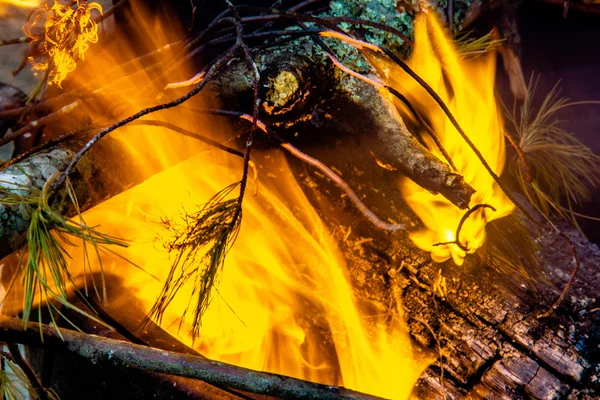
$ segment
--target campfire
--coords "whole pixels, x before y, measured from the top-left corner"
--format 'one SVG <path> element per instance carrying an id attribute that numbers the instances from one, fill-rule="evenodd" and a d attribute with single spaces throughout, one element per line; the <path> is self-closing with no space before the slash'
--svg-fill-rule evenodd
<path id="1" fill-rule="evenodd" d="M 14 73 L 35 73 L 29 93 L 7 82 L 0 85 L 0 143 L 14 146 L 0 173 L 3 296 L 0 341 L 5 342 L 0 389 L 15 398 L 26 392 L 38 398 L 69 398 L 74 395 L 52 366 L 37 368 L 36 353 L 24 353 L 15 343 L 56 353 L 58 358 L 76 355 L 83 369 L 101 368 L 108 381 L 121 372 L 144 377 L 150 386 L 163 382 L 192 398 L 461 398 L 475 395 L 543 398 L 596 393 L 593 347 L 598 337 L 583 337 L 598 325 L 596 298 L 600 252 L 582 234 L 575 205 L 584 201 L 598 182 L 598 156 L 559 126 L 554 113 L 573 105 L 552 91 L 540 106 L 534 98 L 535 81 L 525 82 L 511 26 L 516 10 L 507 5 L 408 3 L 372 0 L 294 1 L 241 5 L 231 1 L 175 3 L 122 0 L 114 4 L 57 1 L 47 2 L 3 2 L 0 7 L 20 23 L 24 37 L 0 39 L 0 45 L 26 47 L 25 57 Z M 515 107 L 502 103 L 497 91 L 497 57 L 503 62 Z M 503 22 L 468 28 L 484 14 L 500 14 Z M 45 354 L 42 365 L 54 362 Z"/>

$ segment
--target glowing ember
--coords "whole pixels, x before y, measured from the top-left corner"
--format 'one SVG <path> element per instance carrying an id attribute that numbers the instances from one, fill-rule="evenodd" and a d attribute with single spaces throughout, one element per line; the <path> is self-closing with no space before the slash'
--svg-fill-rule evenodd
<path id="1" fill-rule="evenodd" d="M 505 160 L 503 125 L 494 95 L 495 68 L 496 62 L 494 53 L 467 60 L 458 53 L 433 14 L 420 15 L 415 24 L 415 47 L 408 64 L 440 95 L 462 127 L 498 176 L 502 173 Z M 486 208 L 479 209 L 466 220 L 460 232 L 459 242 L 472 253 L 482 246 L 486 238 L 485 227 L 486 223 L 510 214 L 515 207 L 503 193 L 433 99 L 401 69 L 383 60 L 375 60 L 377 67 L 386 73 L 391 85 L 411 101 L 436 132 L 459 172 L 476 191 L 471 200 L 470 207 L 480 204 L 488 204 L 496 208 L 496 212 Z M 432 259 L 437 262 L 442 262 L 452 257 L 456 264 L 461 265 L 467 253 L 456 244 L 435 245 L 439 243 L 456 241 L 456 230 L 465 212 L 460 210 L 440 195 L 435 195 L 423 189 L 408 179 L 401 181 L 402 194 L 411 208 L 425 224 L 424 229 L 410 235 L 418 247 L 431 253 Z M 429 136 L 425 140 L 428 148 L 442 160 L 443 156 Z M 402 116 L 410 121 L 411 115 L 406 111 Z M 398 103 L 399 109 L 404 110 L 403 105 Z"/>

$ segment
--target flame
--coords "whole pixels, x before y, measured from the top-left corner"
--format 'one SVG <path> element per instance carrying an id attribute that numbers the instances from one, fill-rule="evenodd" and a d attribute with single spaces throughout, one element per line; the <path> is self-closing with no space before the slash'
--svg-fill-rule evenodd
<path id="1" fill-rule="evenodd" d="M 391 299 L 388 306 L 356 297 L 348 276 L 349 272 L 340 250 L 326 227 L 308 201 L 279 150 L 257 151 L 252 156 L 258 172 L 252 179 L 244 201 L 241 231 L 227 258 L 209 307 L 204 316 L 200 338 L 190 337 L 191 321 L 183 319 L 193 288 L 189 285 L 181 289 L 163 317 L 161 326 L 183 342 L 209 357 L 253 369 L 278 373 L 331 385 L 339 385 L 389 398 L 408 398 L 417 379 L 433 358 L 428 354 L 414 354 L 399 301 Z M 108 254 L 103 256 L 104 273 L 117 275 L 122 283 L 123 293 L 147 313 L 156 300 L 173 261 L 164 244 L 169 242 L 172 233 L 164 222 L 182 223 L 182 210 L 195 210 L 221 189 L 240 178 L 241 160 L 208 148 L 203 144 L 156 127 L 126 126 L 110 135 L 128 150 L 141 175 L 150 177 L 141 184 L 95 207 L 82 215 L 89 226 L 98 226 L 102 232 L 131 240 L 134 245 L 119 254 L 147 271 L 143 273 L 119 257 Z M 168 82 L 155 83 L 148 65 L 161 72 L 170 66 L 178 50 L 167 45 L 169 33 L 150 16 L 138 16 L 139 39 L 148 41 L 148 48 L 161 48 L 152 61 L 132 62 L 136 55 L 122 48 L 118 40 L 96 57 L 91 54 L 85 67 L 69 79 L 75 89 L 94 94 L 93 101 L 81 106 L 67 118 L 77 119 L 76 115 L 106 119 L 106 109 L 117 110 L 122 117 L 166 99 L 156 97 L 155 85 L 163 89 L 164 83 L 185 82 L 197 72 L 183 64 L 168 74 Z M 199 117 L 178 107 L 151 116 L 226 142 L 231 130 L 217 121 Z M 70 271 L 83 270 L 85 258 L 73 248 Z M 198 101 L 207 104 L 211 96 L 203 95 Z M 126 68 L 119 72 L 115 66 L 126 63 Z"/>
<path id="2" fill-rule="evenodd" d="M 42 0 L 0 0 L 0 15 L 4 15 L 7 11 L 10 6 L 25 10 L 30 9 L 37 7 L 41 4 Z"/>
<path id="3" fill-rule="evenodd" d="M 50 71 L 48 78 L 50 84 L 57 84 L 60 88 L 62 82 L 76 67 L 78 60 L 82 59 L 90 44 L 98 42 L 98 25 L 92 20 L 91 11 L 96 10 L 102 14 L 102 8 L 100 4 L 95 2 L 77 2 L 75 9 L 71 8 L 71 4 L 63 5 L 58 0 L 54 0 L 52 7 L 46 5 L 34 11 L 23 28 L 24 33 L 33 39 L 32 46 L 37 41 L 43 40 L 43 51 L 41 55 L 28 57 L 34 71 Z"/>
<path id="4" fill-rule="evenodd" d="M 408 204 L 424 224 L 424 229 L 411 234 L 411 238 L 418 247 L 431 253 L 432 259 L 437 262 L 443 262 L 451 257 L 457 265 L 462 265 L 466 254 L 474 252 L 483 245 L 486 238 L 485 226 L 487 222 L 506 216 L 513 211 L 514 206 L 507 198 L 437 104 L 417 83 L 398 67 L 384 60 L 375 59 L 376 66 L 385 72 L 391 86 L 405 95 L 429 123 L 454 162 L 458 171 L 476 191 L 471 200 L 470 207 L 479 204 L 488 204 L 496 208 L 496 212 L 486 209 L 477 210 L 465 222 L 460 233 L 460 243 L 469 248 L 466 252 L 455 244 L 439 245 L 435 244 L 456 241 L 456 230 L 465 212 L 460 210 L 443 197 L 428 192 L 406 178 L 401 183 L 401 192 Z M 494 172 L 499 176 L 502 172 L 505 161 L 503 126 L 494 94 L 495 68 L 496 63 L 495 54 L 491 53 L 472 59 L 466 59 L 458 52 L 433 13 L 424 13 L 418 17 L 415 23 L 415 47 L 408 62 L 409 66 L 435 90 L 447 105 L 463 129 L 483 155 Z M 444 162 L 443 156 L 429 136 L 424 138 L 428 148 Z M 410 121 L 411 116 L 405 111 L 403 117 Z M 404 111 L 404 106 L 399 103 L 398 108 Z"/>

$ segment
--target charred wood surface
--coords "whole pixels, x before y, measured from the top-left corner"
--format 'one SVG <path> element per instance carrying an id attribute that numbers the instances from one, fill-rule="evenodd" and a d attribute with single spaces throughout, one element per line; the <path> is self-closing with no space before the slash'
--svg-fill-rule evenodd
<path id="1" fill-rule="evenodd" d="M 451 260 L 441 264 L 432 263 L 428 254 L 414 248 L 405 235 L 379 232 L 351 217 L 352 211 L 334 188 L 328 188 L 322 178 L 297 164 L 297 172 L 305 186 L 305 191 L 337 236 L 344 252 L 358 297 L 377 301 L 384 307 L 390 307 L 394 298 L 402 301 L 411 335 L 417 345 L 438 355 L 438 339 L 442 348 L 441 355 L 423 374 L 413 392 L 421 399 L 451 399 L 474 398 L 497 399 L 564 399 L 597 398 L 600 380 L 598 361 L 600 318 L 597 294 L 600 289 L 600 249 L 572 228 L 562 227 L 574 244 L 582 262 L 574 283 L 560 307 L 546 318 L 538 318 L 557 299 L 570 276 L 573 266 L 571 253 L 565 240 L 555 233 L 544 233 L 537 239 L 542 262 L 540 276 L 533 280 L 522 280 L 494 270 L 477 259 L 470 259 L 462 266 L 455 266 Z M 352 184 L 370 193 L 368 197 L 374 210 L 399 210 L 411 214 L 395 198 L 389 182 L 370 180 L 379 193 L 373 193 L 363 180 L 362 173 L 353 173 L 351 163 L 338 161 L 336 166 Z M 447 280 L 447 290 L 444 297 L 433 286 L 440 272 Z M 323 153 L 321 157 L 335 163 L 333 156 Z M 345 237 L 349 227 L 352 233 Z"/>

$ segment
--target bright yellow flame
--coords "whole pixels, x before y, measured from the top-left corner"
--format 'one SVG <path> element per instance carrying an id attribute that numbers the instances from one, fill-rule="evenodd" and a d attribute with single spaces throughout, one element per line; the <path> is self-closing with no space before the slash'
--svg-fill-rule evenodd
<path id="1" fill-rule="evenodd" d="M 433 13 L 419 15 L 415 24 L 415 47 L 408 63 L 442 98 L 467 134 L 498 176 L 504 168 L 505 156 L 503 125 L 494 95 L 495 70 L 495 54 L 488 54 L 469 60 L 462 58 L 446 35 Z M 484 203 L 497 208 L 496 212 L 483 208 L 468 217 L 460 233 L 460 243 L 469 248 L 470 254 L 483 245 L 486 237 L 485 228 L 486 223 L 510 214 L 515 207 L 506 197 L 436 103 L 417 83 L 398 67 L 384 60 L 375 60 L 379 68 L 384 71 L 393 87 L 405 95 L 431 125 L 455 164 L 459 172 L 476 191 L 469 206 Z M 423 189 L 408 179 L 401 181 L 402 194 L 410 207 L 421 219 L 425 227 L 410 236 L 418 247 L 431 253 L 432 259 L 439 263 L 452 257 L 456 265 L 462 265 L 466 253 L 455 244 L 434 246 L 438 243 L 455 241 L 457 228 L 465 211 L 457 208 L 440 195 L 435 195 Z M 429 149 L 443 161 L 443 156 L 431 139 L 427 136 L 425 140 Z M 410 115 L 404 112 L 403 118 L 411 119 Z M 398 104 L 399 109 L 404 110 L 403 105 Z"/>
<path id="2" fill-rule="evenodd" d="M 0 15 L 3 15 L 7 8 L 11 6 L 23 9 L 29 9 L 37 7 L 41 4 L 42 0 L 0 0 Z"/>
<path id="3" fill-rule="evenodd" d="M 228 256 L 212 301 L 203 319 L 201 335 L 194 343 L 188 333 L 191 329 L 191 321 L 180 321 L 184 309 L 188 307 L 192 289 L 190 284 L 181 290 L 164 317 L 162 326 L 185 343 L 197 349 L 207 357 L 258 370 L 264 370 L 328 384 L 340 385 L 389 398 L 408 398 L 414 383 L 431 360 L 427 357 L 419 359 L 413 352 L 403 321 L 403 315 L 397 303 L 390 310 L 372 303 L 359 308 L 348 279 L 345 263 L 339 250 L 292 175 L 281 153 L 273 152 L 267 156 L 274 167 L 278 178 L 261 178 L 257 197 L 249 196 L 244 204 L 244 219 L 239 237 Z M 233 161 L 229 167 L 225 159 L 205 154 L 190 159 L 149 179 L 142 184 L 98 206 L 83 216 L 90 225 L 101 224 L 102 230 L 133 240 L 135 245 L 122 254 L 162 280 L 166 277 L 172 261 L 162 245 L 171 233 L 159 220 L 166 217 L 178 222 L 182 209 L 193 209 L 227 184 L 237 180 L 241 164 Z M 135 293 L 144 310 L 148 311 L 163 285 L 116 257 L 105 258 L 106 272 L 119 274 L 128 293 Z"/>
<path id="4" fill-rule="evenodd" d="M 253 152 L 259 175 L 251 179 L 244 203 L 241 231 L 227 259 L 203 321 L 201 336 L 194 341 L 190 335 L 191 321 L 180 321 L 194 289 L 189 285 L 182 288 L 164 315 L 162 326 L 174 336 L 211 358 L 258 370 L 264 370 L 328 384 L 340 385 L 389 398 L 408 398 L 416 380 L 432 359 L 429 355 L 414 354 L 399 303 L 391 298 L 388 307 L 355 298 L 343 257 L 332 237 L 301 190 L 282 154 L 277 150 L 263 153 Z M 206 145 L 156 127 L 127 126 L 111 134 L 128 149 L 142 176 L 153 176 L 137 186 L 103 203 L 84 214 L 85 222 L 106 233 L 132 240 L 133 246 L 120 254 L 160 279 L 155 280 L 117 257 L 107 254 L 104 258 L 105 273 L 118 275 L 125 289 L 124 295 L 135 297 L 141 308 L 147 312 L 157 298 L 173 259 L 164 246 L 172 235 L 163 222 L 181 223 L 182 210 L 194 211 L 219 190 L 241 177 L 241 159 L 215 150 L 207 151 Z M 115 48 L 103 51 L 70 79 L 75 87 L 95 94 L 94 100 L 74 111 L 95 119 L 106 117 L 106 108 L 128 115 L 160 100 L 155 97 L 154 84 L 163 89 L 165 82 L 152 82 L 155 75 L 130 61 L 124 71 L 114 71 L 116 66 L 136 56 L 114 43 Z M 231 129 L 223 129 L 217 122 L 200 118 L 178 107 L 152 116 L 225 142 Z M 156 71 L 165 71 L 179 49 L 165 48 L 166 35 L 150 16 L 143 17 L 136 11 L 143 40 L 155 41 L 151 47 L 164 49 L 149 64 Z M 184 65 L 168 73 L 169 82 L 184 82 L 196 73 Z M 82 268 L 83 258 L 72 250 L 71 271 Z M 192 100 L 208 103 L 210 96 Z M 258 195 L 252 195 L 254 185 L 258 185 Z M 108 165 L 109 170 L 122 168 L 118 165 Z"/>
<path id="5" fill-rule="evenodd" d="M 100 4 L 95 2 L 83 2 L 73 9 L 68 5 L 61 4 L 58 0 L 54 0 L 52 7 L 45 6 L 35 11 L 23 29 L 24 33 L 35 40 L 43 40 L 45 54 L 40 57 L 29 56 L 33 71 L 50 71 L 48 78 L 50 84 L 57 84 L 60 88 L 62 82 L 76 67 L 78 60 L 83 59 L 89 44 L 98 42 L 98 25 L 92 20 L 91 11 L 96 10 L 102 14 L 102 8 Z M 43 29 L 43 36 L 41 33 L 39 29 Z"/>

